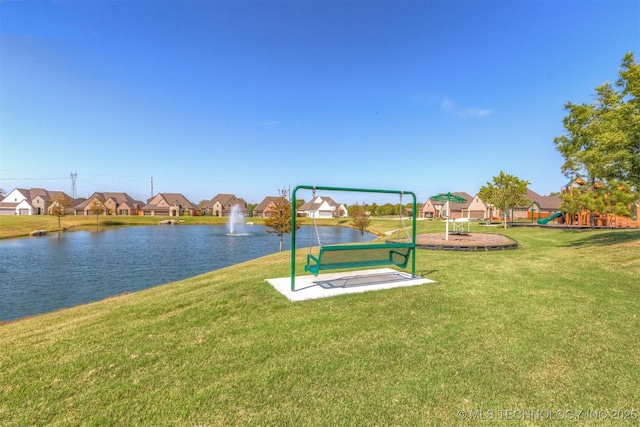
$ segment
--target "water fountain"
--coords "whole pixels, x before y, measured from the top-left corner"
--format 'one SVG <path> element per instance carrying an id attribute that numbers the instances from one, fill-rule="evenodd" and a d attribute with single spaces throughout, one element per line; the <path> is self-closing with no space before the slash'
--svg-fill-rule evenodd
<path id="1" fill-rule="evenodd" d="M 231 209 L 227 224 L 229 234 L 235 235 L 233 234 L 241 235 L 245 234 L 244 227 L 245 227 L 244 218 L 239 205 L 232 205 Z"/>

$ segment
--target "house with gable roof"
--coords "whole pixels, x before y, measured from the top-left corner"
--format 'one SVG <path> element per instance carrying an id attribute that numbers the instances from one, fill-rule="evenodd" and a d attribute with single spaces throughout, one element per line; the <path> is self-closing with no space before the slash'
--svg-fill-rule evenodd
<path id="1" fill-rule="evenodd" d="M 316 197 L 300 206 L 297 211 L 297 215 L 316 218 L 322 218 L 347 217 L 347 208 L 342 204 L 335 202 L 332 198 L 324 196 L 316 196 Z"/>
<path id="2" fill-rule="evenodd" d="M 0 215 L 35 215 L 35 209 L 31 203 L 30 192 L 28 189 L 22 189 L 16 188 L 7 194 L 0 204 Z"/>
<path id="3" fill-rule="evenodd" d="M 158 216 L 196 216 L 201 214 L 200 208 L 188 200 L 185 196 L 180 193 L 158 193 L 157 195 L 149 199 L 148 200 L 146 205 L 142 207 L 143 215 Z"/>
<path id="4" fill-rule="evenodd" d="M 522 206 L 514 208 L 511 213 L 512 220 L 525 219 L 535 219 L 544 218 L 558 211 L 561 201 L 560 197 L 554 195 L 544 196 L 539 194 L 528 188 L 527 187 L 525 197 L 531 202 L 526 206 Z"/>
<path id="5" fill-rule="evenodd" d="M 33 204 L 37 211 L 45 213 L 49 215 L 53 214 L 53 207 L 60 204 L 62 198 L 65 200 L 65 215 L 74 215 L 74 210 L 73 205 L 78 201 L 72 198 L 65 193 L 60 191 L 48 191 L 48 195 L 39 195 L 33 199 Z"/>
<path id="6" fill-rule="evenodd" d="M 281 197 L 278 196 L 267 196 L 254 208 L 253 213 L 254 217 L 266 218 L 271 216 L 271 212 L 275 209 L 275 201 Z"/>
<path id="7" fill-rule="evenodd" d="M 42 188 L 38 188 L 24 189 L 16 188 L 8 194 L 0 203 L 0 215 L 42 215 L 51 213 L 51 206 L 57 197 L 65 197 L 71 206 L 73 203 L 73 199 L 61 191 L 49 191 Z M 74 213 L 70 208 L 69 213 Z"/>
<path id="8" fill-rule="evenodd" d="M 144 204 L 142 201 L 138 201 L 134 199 L 126 193 L 116 192 L 94 192 L 89 198 L 73 207 L 75 215 L 92 215 L 92 207 L 96 204 L 104 209 L 104 215 L 139 215 Z"/>
<path id="9" fill-rule="evenodd" d="M 454 192 L 450 194 L 463 198 L 466 202 L 459 202 L 451 201 L 449 205 L 449 219 L 455 219 L 461 218 L 482 219 L 491 218 L 491 206 L 483 202 L 481 198 L 477 195 L 475 197 L 465 192 Z M 425 203 L 420 213 L 420 218 L 432 218 L 434 219 L 446 217 L 446 201 L 440 201 L 429 198 Z"/>
<path id="10" fill-rule="evenodd" d="M 201 206 L 202 210 L 208 215 L 222 217 L 230 216 L 233 206 L 238 206 L 241 215 L 246 217 L 247 208 L 247 204 L 244 199 L 238 198 L 233 194 L 218 194 L 208 202 Z"/>

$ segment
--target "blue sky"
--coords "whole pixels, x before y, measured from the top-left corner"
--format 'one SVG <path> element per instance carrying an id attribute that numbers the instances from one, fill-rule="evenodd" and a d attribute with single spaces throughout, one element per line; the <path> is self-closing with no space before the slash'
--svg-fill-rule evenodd
<path id="1" fill-rule="evenodd" d="M 631 50 L 640 57 L 640 1 L 606 1 L 232 1 L 5 1 L 0 3 L 0 187 L 7 192 L 16 187 L 71 191 L 70 172 L 77 172 L 77 196 L 86 197 L 95 191 L 123 191 L 143 201 L 151 196 L 151 176 L 155 192 L 180 192 L 195 203 L 222 193 L 233 193 L 253 204 L 285 187 L 301 184 L 414 191 L 422 203 L 432 194 L 465 190 L 472 195 L 501 171 L 529 180 L 531 189 L 541 194 L 559 190 L 566 180 L 559 170 L 563 161 L 552 140 L 564 132 L 565 102 L 592 102 L 595 87 L 616 79 L 623 55 Z"/>

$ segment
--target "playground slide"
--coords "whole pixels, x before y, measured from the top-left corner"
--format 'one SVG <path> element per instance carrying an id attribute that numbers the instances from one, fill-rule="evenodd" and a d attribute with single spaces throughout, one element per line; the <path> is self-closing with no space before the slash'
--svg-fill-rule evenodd
<path id="1" fill-rule="evenodd" d="M 537 223 L 542 225 L 546 225 L 547 224 L 551 221 L 558 217 L 559 217 L 564 214 L 563 213 L 562 211 L 556 211 L 555 213 L 550 216 L 545 218 L 541 218 L 537 220 Z"/>

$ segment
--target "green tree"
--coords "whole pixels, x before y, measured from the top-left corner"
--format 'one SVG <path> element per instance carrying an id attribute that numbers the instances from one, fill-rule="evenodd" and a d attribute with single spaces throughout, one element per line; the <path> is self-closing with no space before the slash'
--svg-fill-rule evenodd
<path id="1" fill-rule="evenodd" d="M 565 135 L 554 138 L 554 143 L 565 159 L 561 169 L 566 176 L 572 179 L 579 177 L 583 178 L 588 182 L 598 181 L 610 187 L 609 182 L 616 181 L 636 191 L 640 188 L 640 67 L 631 52 L 624 56 L 615 88 L 609 81 L 596 88 L 596 100 L 592 103 L 575 104 L 568 101 L 564 108 L 570 113 L 563 119 Z"/>
<path id="2" fill-rule="evenodd" d="M 102 201 L 99 197 L 95 196 L 90 205 L 90 212 L 94 215 L 96 215 L 96 223 L 98 226 L 99 220 L 99 215 L 105 213 L 106 209 Z"/>
<path id="3" fill-rule="evenodd" d="M 275 233 L 279 238 L 279 250 L 282 251 L 283 245 L 283 235 L 291 233 L 292 209 L 289 193 L 287 189 L 279 190 L 279 197 L 273 200 L 273 208 L 269 216 L 264 221 L 268 233 Z M 296 229 L 300 227 L 300 223 L 296 223 Z"/>
<path id="4" fill-rule="evenodd" d="M 370 213 L 372 216 L 376 216 L 379 215 L 379 207 L 375 202 L 373 203 L 372 203 L 369 209 Z"/>
<path id="5" fill-rule="evenodd" d="M 502 170 L 499 175 L 493 177 L 493 183 L 487 182 L 487 185 L 480 188 L 479 197 L 486 203 L 492 204 L 503 212 L 503 223 L 505 230 L 507 227 L 507 212 L 516 207 L 530 205 L 531 202 L 526 198 L 526 191 L 529 181 L 521 180 L 514 175 L 505 174 Z"/>
<path id="6" fill-rule="evenodd" d="M 254 213 L 254 210 L 256 206 L 257 208 L 257 204 L 253 204 L 249 203 L 248 205 L 247 203 L 247 216 L 252 217 L 253 217 Z"/>
<path id="7" fill-rule="evenodd" d="M 58 218 L 58 227 L 62 226 L 61 225 L 61 218 L 66 215 L 66 210 L 71 206 L 71 202 L 63 193 L 59 193 L 53 200 L 51 207 L 51 214 Z"/>
<path id="8" fill-rule="evenodd" d="M 365 241 L 364 240 L 364 233 L 371 222 L 369 213 L 364 205 L 360 205 L 357 203 L 351 207 L 350 215 L 351 217 L 353 226 L 360 231 L 361 237 L 361 242 Z"/>

